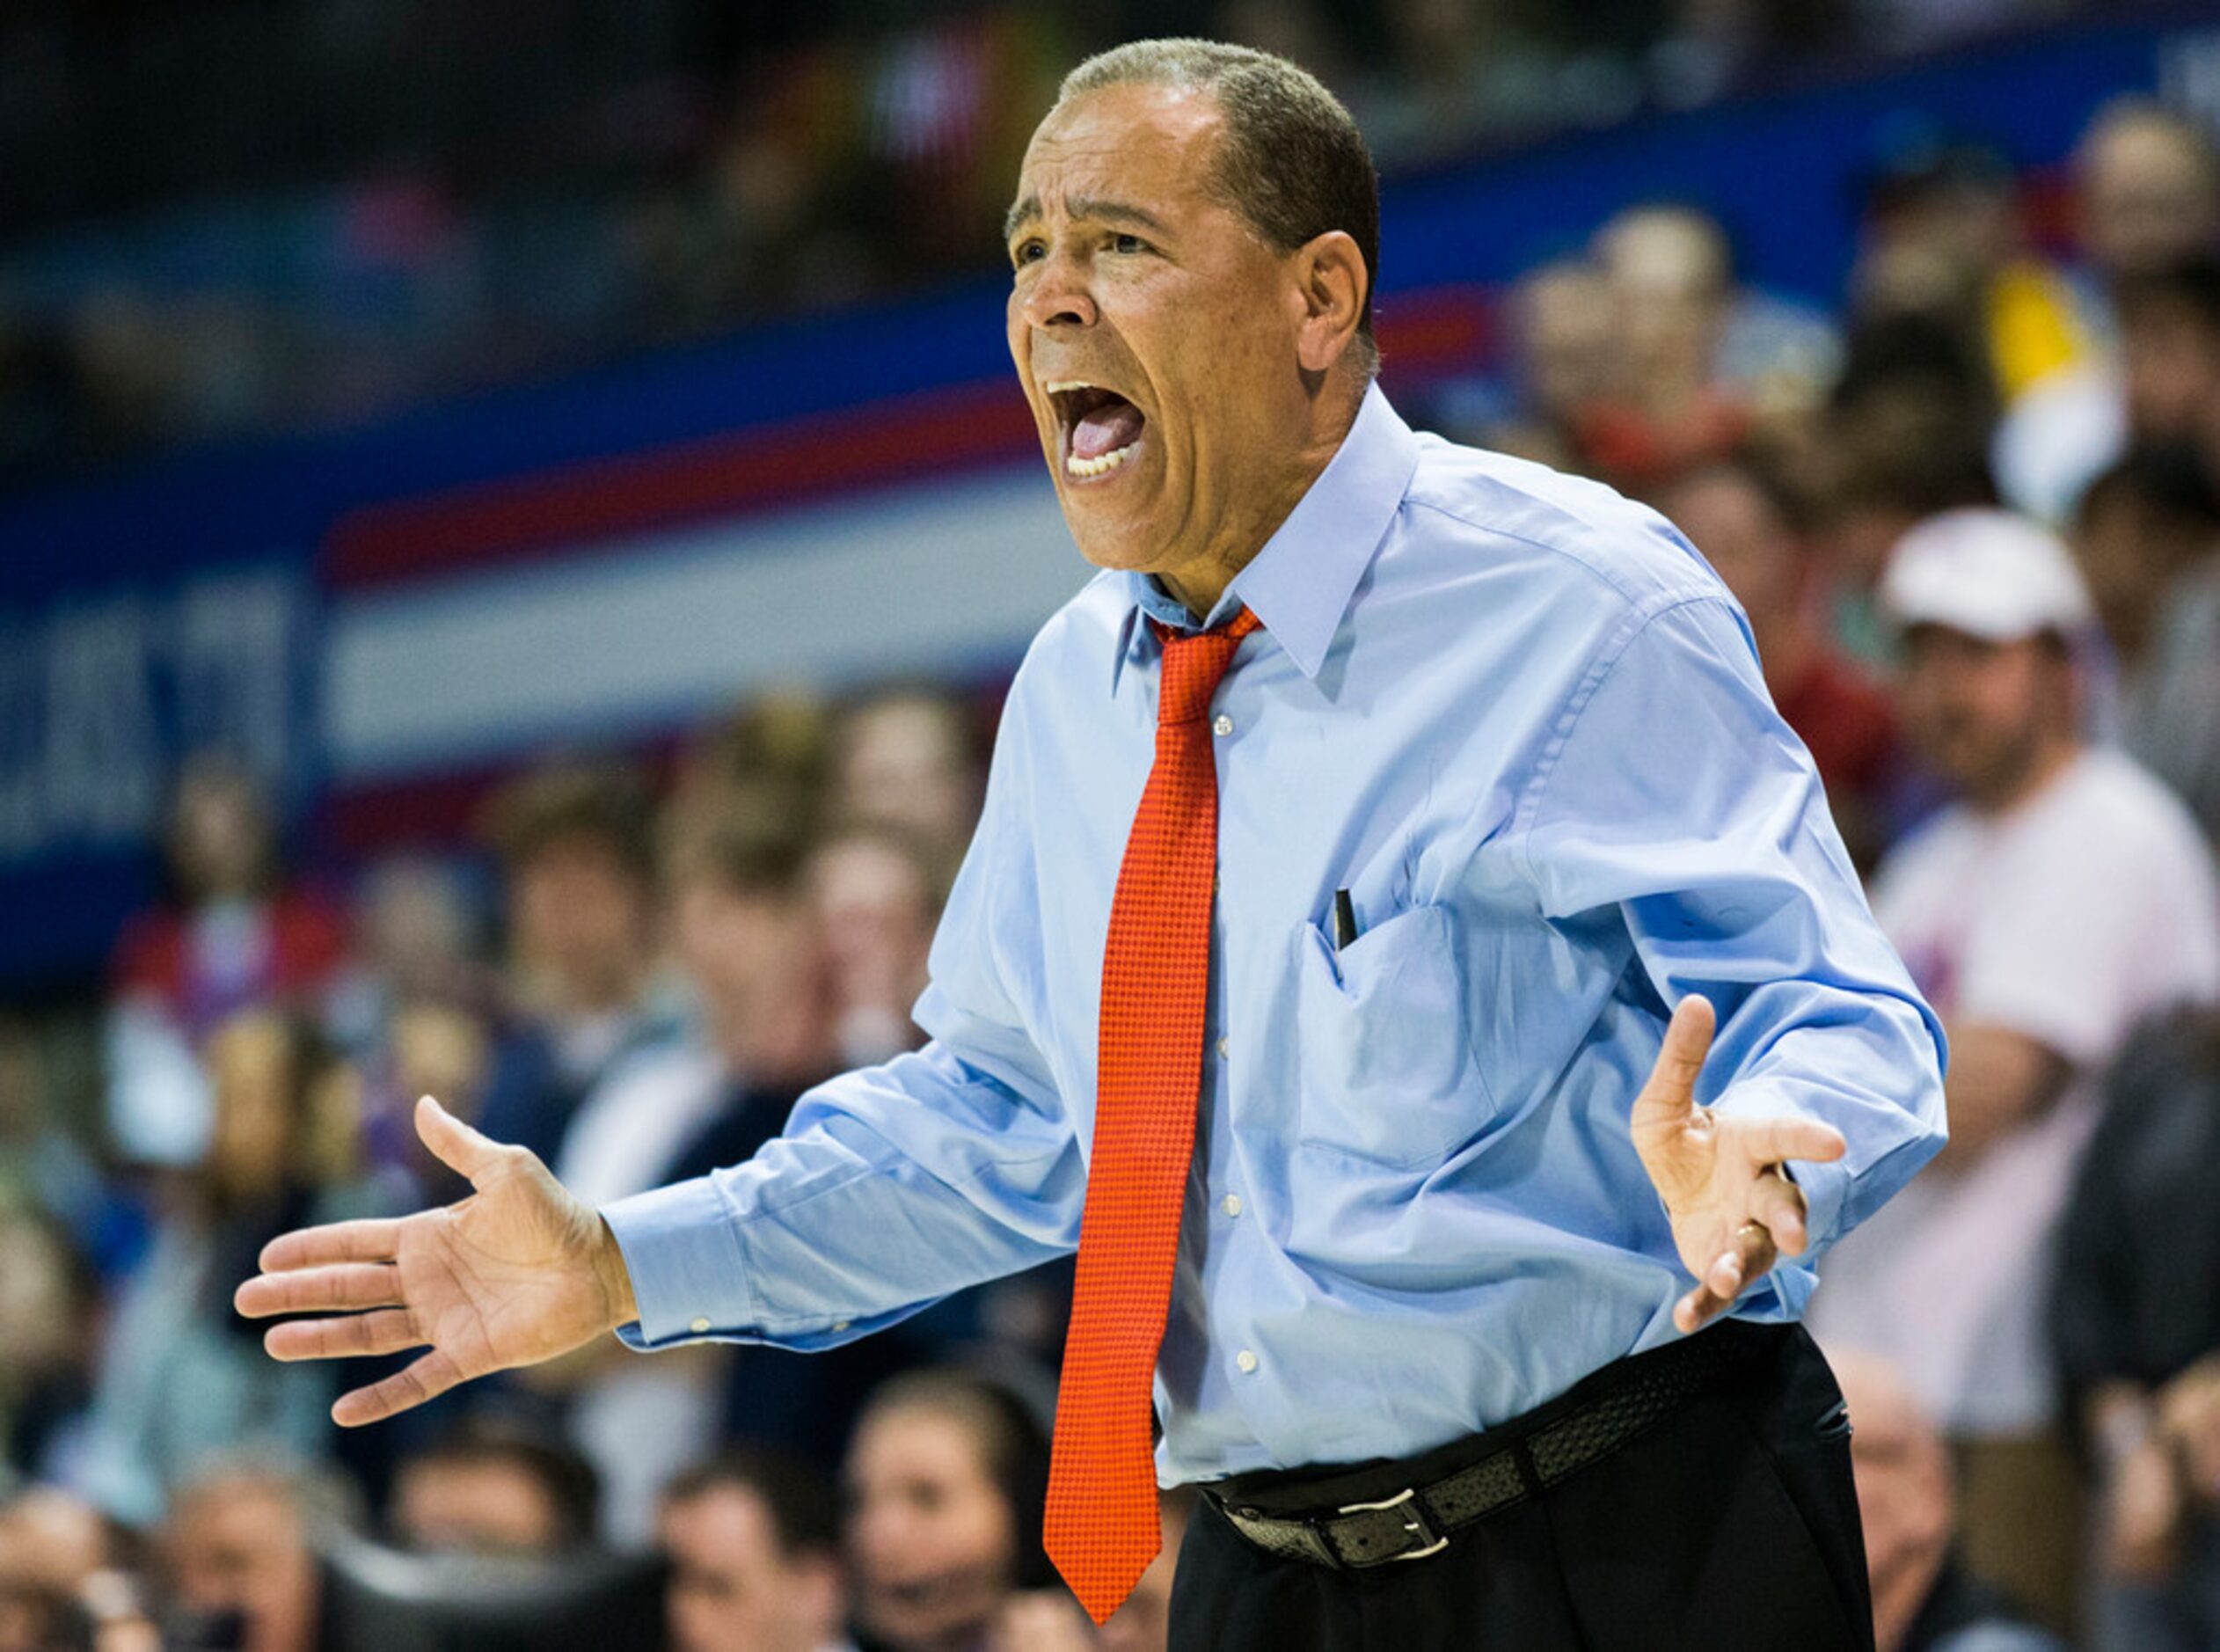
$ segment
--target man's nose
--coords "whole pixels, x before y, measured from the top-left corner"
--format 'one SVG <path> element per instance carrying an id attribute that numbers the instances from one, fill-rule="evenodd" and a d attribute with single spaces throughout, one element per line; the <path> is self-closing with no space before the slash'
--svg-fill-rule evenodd
<path id="1" fill-rule="evenodd" d="M 1086 281 L 1084 272 L 1070 255 L 1056 252 L 1043 259 L 1023 304 L 1025 318 L 1034 328 L 1046 329 L 1060 325 L 1090 326 L 1099 318 Z"/>

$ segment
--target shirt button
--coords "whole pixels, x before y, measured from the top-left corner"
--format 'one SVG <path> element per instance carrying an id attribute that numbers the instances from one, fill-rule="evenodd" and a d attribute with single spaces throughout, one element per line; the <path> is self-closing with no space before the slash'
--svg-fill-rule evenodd
<path id="1" fill-rule="evenodd" d="M 1245 1348 L 1239 1351 L 1236 1357 L 1237 1367 L 1245 1374 L 1252 1373 L 1257 1370 L 1259 1362 L 1255 1353 Z"/>
<path id="2" fill-rule="evenodd" d="M 1227 1059 L 1230 1055 L 1230 1037 L 1222 1035 L 1216 1042 L 1216 1053 L 1221 1059 Z"/>
<path id="3" fill-rule="evenodd" d="M 851 1322 L 844 1319 L 836 1322 L 831 1328 L 835 1334 L 846 1333 L 851 1327 Z"/>
<path id="4" fill-rule="evenodd" d="M 690 1321 L 690 1329 L 694 1334 L 705 1334 L 711 1329 L 711 1322 L 706 1317 L 697 1317 Z"/>
<path id="5" fill-rule="evenodd" d="M 1234 732 L 1235 725 L 1230 715 L 1222 713 L 1216 717 L 1213 725 L 1214 732 L 1220 737 L 1230 735 Z"/>
<path id="6" fill-rule="evenodd" d="M 1222 1201 L 1222 1208 L 1227 1217 L 1239 1217 L 1243 1210 L 1243 1202 L 1238 1194 L 1227 1193 Z"/>

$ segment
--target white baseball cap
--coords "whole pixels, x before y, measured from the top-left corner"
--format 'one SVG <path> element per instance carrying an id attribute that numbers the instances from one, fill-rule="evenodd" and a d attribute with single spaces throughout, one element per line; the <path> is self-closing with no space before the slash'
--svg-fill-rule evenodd
<path id="1" fill-rule="evenodd" d="M 1922 521 L 1896 541 L 1877 592 L 1883 610 L 1900 629 L 1931 623 L 1993 642 L 2010 642 L 2051 630 L 2073 639 L 2094 625 L 2094 608 L 2073 558 L 2060 538 L 2029 519 L 2003 509 L 1979 508 L 1951 510 Z"/>

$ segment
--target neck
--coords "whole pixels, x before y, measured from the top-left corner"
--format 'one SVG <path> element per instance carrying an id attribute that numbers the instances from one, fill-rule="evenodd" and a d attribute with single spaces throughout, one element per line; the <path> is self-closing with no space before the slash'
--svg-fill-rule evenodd
<path id="1" fill-rule="evenodd" d="M 1168 567 L 1150 570 L 1164 588 L 1183 604 L 1198 622 L 1208 617 L 1234 578 L 1260 553 L 1333 459 L 1352 428 L 1369 381 L 1349 382 L 1350 375 L 1338 370 L 1321 378 L 1309 402 L 1309 435 L 1289 453 L 1280 472 L 1258 487 L 1254 498 L 1199 552 Z"/>

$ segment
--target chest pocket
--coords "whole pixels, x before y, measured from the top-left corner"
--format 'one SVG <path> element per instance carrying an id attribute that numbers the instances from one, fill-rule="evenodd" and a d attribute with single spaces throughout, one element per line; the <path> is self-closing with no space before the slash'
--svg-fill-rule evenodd
<path id="1" fill-rule="evenodd" d="M 1470 1042 L 1465 985 L 1450 909 L 1428 903 L 1398 912 L 1337 951 L 1318 925 L 1307 922 L 1296 931 L 1300 1099 L 1299 1144 L 1402 1169 L 1434 1161 L 1480 1129 L 1493 1108 Z"/>

